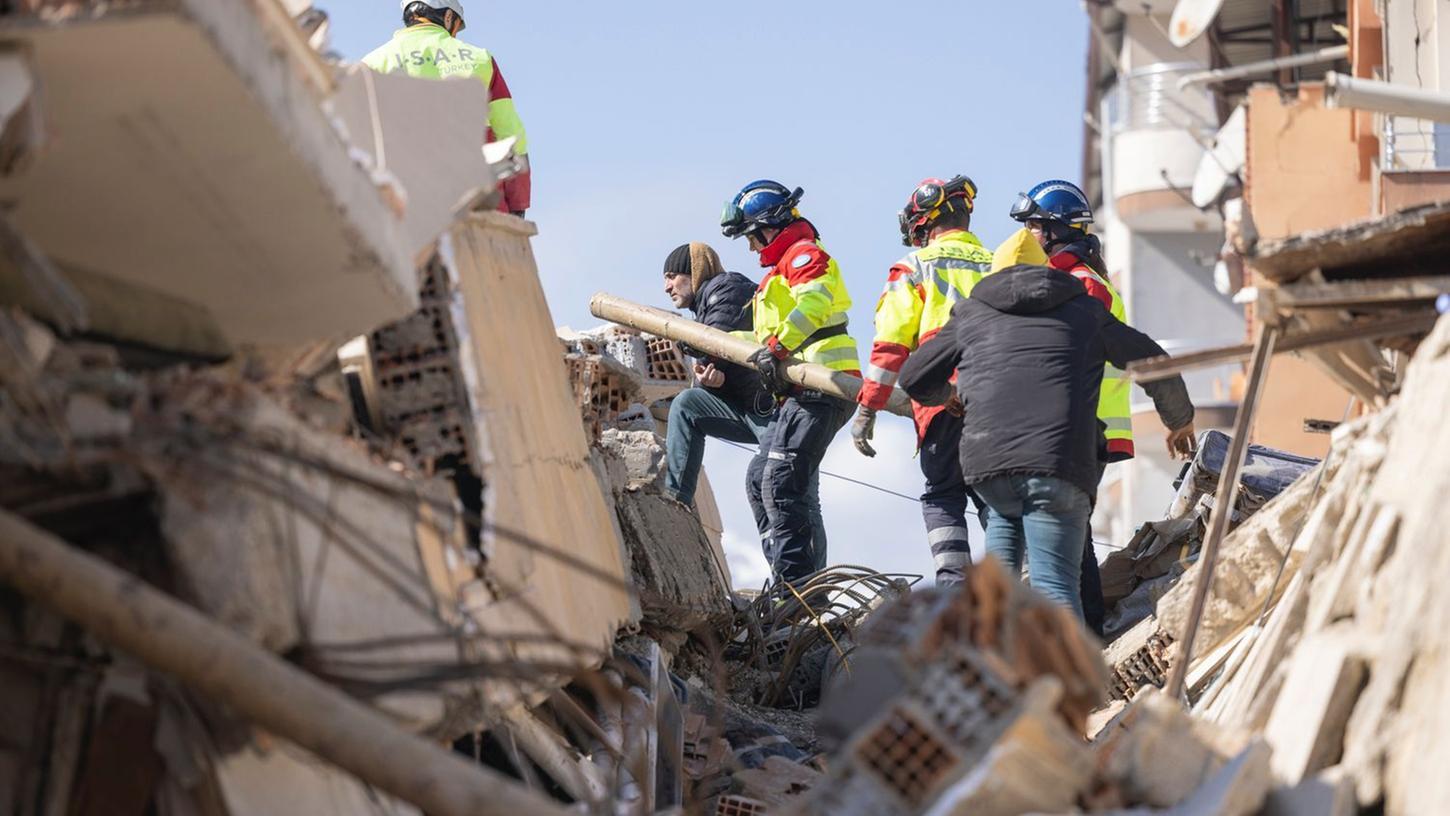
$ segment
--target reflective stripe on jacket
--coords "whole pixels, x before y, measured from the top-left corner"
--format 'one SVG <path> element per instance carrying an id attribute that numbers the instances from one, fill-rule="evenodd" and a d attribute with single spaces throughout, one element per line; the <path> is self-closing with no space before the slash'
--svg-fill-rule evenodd
<path id="1" fill-rule="evenodd" d="M 820 245 L 815 229 L 806 220 L 798 220 L 786 227 L 760 254 L 760 264 L 770 270 L 759 285 L 752 301 L 754 338 L 757 342 L 776 345 L 800 359 L 843 372 L 858 373 L 860 368 L 856 343 L 846 331 L 851 301 L 837 263 Z"/>
<path id="2" fill-rule="evenodd" d="M 887 404 L 903 363 L 913 351 L 936 335 L 945 324 L 955 303 L 968 296 L 975 284 L 991 271 L 992 255 L 971 232 L 959 230 L 939 236 L 925 247 L 911 252 L 892 267 L 875 312 L 875 336 L 858 403 L 879 410 Z M 913 409 L 919 438 L 942 407 L 931 407 L 914 404 Z"/>
<path id="3" fill-rule="evenodd" d="M 1100 392 L 1098 416 L 1104 425 L 1109 463 L 1134 458 L 1135 450 L 1131 422 L 1131 382 L 1125 372 L 1108 362 L 1104 369 L 1104 377 Z M 1053 256 L 1049 262 L 1052 267 L 1069 273 L 1082 282 L 1089 295 L 1100 301 L 1118 321 L 1126 323 L 1124 305 L 1122 299 L 1108 281 L 1093 270 L 1082 260 L 1070 252 L 1062 252 Z"/>
<path id="4" fill-rule="evenodd" d="M 362 63 L 378 73 L 401 72 L 413 77 L 426 79 L 477 78 L 487 88 L 489 95 L 489 118 L 485 142 L 517 137 L 516 151 L 526 156 L 528 151 L 527 136 L 508 87 L 495 61 L 487 50 L 469 44 L 452 36 L 443 27 L 430 23 L 421 23 L 394 32 L 392 39 L 363 58 Z M 526 210 L 530 204 L 529 175 L 525 174 L 503 182 L 508 209 L 517 211 Z"/>

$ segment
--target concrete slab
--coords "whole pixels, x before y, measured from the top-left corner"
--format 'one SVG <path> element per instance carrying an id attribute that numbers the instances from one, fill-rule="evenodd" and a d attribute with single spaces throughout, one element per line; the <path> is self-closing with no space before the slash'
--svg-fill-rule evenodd
<path id="1" fill-rule="evenodd" d="M 322 106 L 331 84 L 331 69 L 317 60 L 279 6 L 211 0 L 178 0 L 96 7 L 56 23 L 23 16 L 0 18 L 0 35 L 31 50 L 50 135 L 45 148 L 25 171 L 0 181 L 0 197 L 13 203 L 12 222 L 55 262 L 116 278 L 208 309 L 230 341 L 282 344 L 353 335 L 409 312 L 417 303 L 412 256 L 398 221 Z"/>

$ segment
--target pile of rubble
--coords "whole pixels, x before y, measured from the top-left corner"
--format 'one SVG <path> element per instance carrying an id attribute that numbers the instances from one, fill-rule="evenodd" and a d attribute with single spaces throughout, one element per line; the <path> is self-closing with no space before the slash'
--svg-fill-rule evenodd
<path id="1" fill-rule="evenodd" d="M 1104 638 L 1110 644 L 1153 613 L 1162 596 L 1177 585 L 1186 568 L 1198 559 L 1215 499 L 1215 493 L 1231 441 L 1224 433 L 1210 430 L 1199 437 L 1196 454 L 1174 483 L 1177 491 L 1164 520 L 1143 524 L 1123 548 L 1110 554 L 1101 565 L 1104 600 L 1109 610 L 1104 625 Z M 1257 445 L 1249 445 L 1243 470 L 1235 491 L 1230 530 L 1239 526 L 1311 469 L 1318 461 Z"/>
<path id="2" fill-rule="evenodd" d="M 1383 410 L 1336 429 L 1328 458 L 1225 540 L 1205 614 L 1198 623 L 1197 644 L 1185 685 L 1194 718 L 1239 734 L 1261 734 L 1272 754 L 1265 762 L 1278 789 L 1268 801 L 1288 813 L 1353 813 L 1359 807 L 1382 806 L 1387 813 L 1441 813 L 1450 801 L 1450 787 L 1436 770 L 1446 762 L 1443 733 L 1450 716 L 1446 679 L 1445 602 L 1434 577 L 1450 574 L 1440 509 L 1450 481 L 1449 441 L 1443 407 L 1450 402 L 1450 322 L 1443 319 L 1416 352 L 1398 398 Z M 1130 697 L 1145 685 L 1158 684 L 1182 656 L 1175 645 L 1188 626 L 1190 579 L 1161 598 L 1157 613 L 1107 650 L 1118 695 Z"/>
<path id="3" fill-rule="evenodd" d="M 1338 428 L 1326 461 L 1302 472 L 1276 497 L 1260 502 L 1224 542 L 1206 613 L 1197 621 L 1199 649 L 1187 667 L 1187 706 L 1155 689 L 1177 663 L 1198 564 L 1159 600 L 1158 610 L 1107 651 L 1112 682 L 1077 626 L 1032 629 L 1031 621 L 1051 620 L 1030 591 L 1001 579 L 994 563 L 979 565 L 964 593 L 917 592 L 883 607 L 865 621 L 816 718 L 821 741 L 828 746 L 825 781 L 792 797 L 723 799 L 719 813 L 1009 813 L 1352 814 L 1368 808 L 1390 813 L 1441 813 L 1450 803 L 1450 787 L 1436 771 L 1446 760 L 1443 733 L 1450 720 L 1444 621 L 1450 609 L 1430 576 L 1450 574 L 1439 520 L 1440 499 L 1450 487 L 1450 436 L 1442 417 L 1450 396 L 1450 321 L 1443 320 L 1417 351 L 1398 399 L 1382 411 Z M 1097 708 L 1106 686 L 1120 699 Z"/>
<path id="4" fill-rule="evenodd" d="M 604 427 L 657 431 L 651 407 L 662 407 L 661 420 L 667 408 L 665 402 L 694 382 L 686 359 L 679 346 L 672 341 L 619 326 L 604 326 L 584 333 L 561 328 L 560 339 L 564 345 L 566 366 L 588 431 L 596 440 Z"/>

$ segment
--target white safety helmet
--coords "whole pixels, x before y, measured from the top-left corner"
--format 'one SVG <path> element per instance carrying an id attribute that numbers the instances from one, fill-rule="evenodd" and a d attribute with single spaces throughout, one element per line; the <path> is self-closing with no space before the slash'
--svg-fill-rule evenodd
<path id="1" fill-rule="evenodd" d="M 465 17 L 461 0 L 400 0 L 400 10 L 405 10 L 414 3 L 421 3 L 435 9 L 442 10 L 452 10 L 460 19 Z"/>

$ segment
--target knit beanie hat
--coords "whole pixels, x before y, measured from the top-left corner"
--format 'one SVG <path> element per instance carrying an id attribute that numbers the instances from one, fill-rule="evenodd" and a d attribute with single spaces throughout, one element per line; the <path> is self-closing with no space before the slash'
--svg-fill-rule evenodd
<path id="1" fill-rule="evenodd" d="M 704 282 L 722 273 L 723 267 L 717 253 L 707 244 L 700 242 L 693 242 L 676 247 L 667 257 L 664 266 L 664 274 L 668 276 L 673 275 L 686 274 L 690 276 L 693 289 L 697 291 Z"/>

